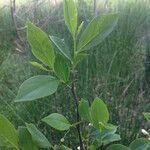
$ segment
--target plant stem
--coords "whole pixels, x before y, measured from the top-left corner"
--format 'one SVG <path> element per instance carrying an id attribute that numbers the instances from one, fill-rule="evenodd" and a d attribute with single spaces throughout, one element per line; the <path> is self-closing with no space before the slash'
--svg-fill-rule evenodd
<path id="1" fill-rule="evenodd" d="M 74 81 L 72 84 L 72 85 L 71 89 L 73 97 L 75 101 L 76 109 L 77 110 L 76 115 L 76 121 L 79 122 L 80 122 L 80 120 L 78 108 L 79 101 L 77 95 L 76 90 L 76 86 Z M 76 126 L 78 134 L 80 145 L 80 149 L 83 150 L 83 144 L 81 134 L 80 128 L 80 124 L 77 124 Z M 73 80 L 75 80 L 75 72 L 73 67 Z"/>

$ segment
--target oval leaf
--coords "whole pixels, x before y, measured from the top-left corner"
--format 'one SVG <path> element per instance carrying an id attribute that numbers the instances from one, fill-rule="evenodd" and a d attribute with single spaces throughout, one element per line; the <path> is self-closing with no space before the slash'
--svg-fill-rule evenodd
<path id="1" fill-rule="evenodd" d="M 80 100 L 78 108 L 80 116 L 80 117 L 84 119 L 85 120 L 90 122 L 91 121 L 90 112 L 89 104 L 87 100 L 81 99 L 81 102 Z"/>
<path id="2" fill-rule="evenodd" d="M 57 55 L 56 58 L 54 66 L 54 69 L 57 77 L 61 80 L 65 82 L 67 82 L 69 79 L 69 74 L 70 74 L 68 65 L 66 61 L 61 55 Z"/>
<path id="3" fill-rule="evenodd" d="M 60 53 L 64 56 L 69 60 L 72 61 L 71 59 L 71 55 L 68 48 L 65 44 L 64 40 L 54 36 L 49 36 L 51 40 L 58 49 Z"/>
<path id="4" fill-rule="evenodd" d="M 140 138 L 135 140 L 130 144 L 129 148 L 130 146 L 131 150 L 147 150 L 149 148 L 150 144 L 150 140 L 144 138 Z"/>
<path id="5" fill-rule="evenodd" d="M 110 146 L 105 150 L 131 150 L 131 149 L 123 145 L 119 144 L 114 144 Z"/>
<path id="6" fill-rule="evenodd" d="M 15 102 L 29 101 L 44 97 L 52 94 L 56 92 L 59 82 L 53 77 L 49 75 L 37 75 L 39 76 L 35 76 L 30 78 L 23 82 L 24 83 L 20 86 Z"/>
<path id="7" fill-rule="evenodd" d="M 0 146 L 3 147 L 11 148 L 15 148 L 19 150 L 18 145 L 18 141 L 17 132 L 13 125 L 12 124 L 6 117 L 1 114 L 0 115 Z"/>
<path id="8" fill-rule="evenodd" d="M 116 25 L 118 20 L 118 15 L 116 14 L 106 14 L 104 15 L 100 15 L 93 19 L 89 24 L 85 30 L 82 34 L 79 40 L 78 47 L 78 51 L 81 51 L 89 49 L 92 47 L 96 46 L 97 45 L 111 33 Z"/>
<path id="9" fill-rule="evenodd" d="M 92 104 L 91 107 L 91 116 L 92 122 L 94 127 L 99 128 L 100 126 L 99 122 L 100 124 L 100 122 L 107 123 L 109 119 L 109 113 L 107 107 L 104 102 L 100 99 L 99 98 L 95 98 L 95 99 Z"/>
<path id="10" fill-rule="evenodd" d="M 50 143 L 44 135 L 37 129 L 35 125 L 31 123 L 29 124 L 26 123 L 27 128 L 32 137 L 32 141 L 33 139 L 34 143 L 37 143 L 35 144 L 39 146 L 38 147 L 42 148 L 46 148 L 51 147 L 51 144 Z"/>
<path id="11" fill-rule="evenodd" d="M 74 0 L 64 0 L 64 13 L 65 23 L 71 33 L 73 37 L 75 37 L 77 26 L 77 10 Z"/>
<path id="12" fill-rule="evenodd" d="M 52 127 L 56 129 L 61 131 L 68 130 L 71 126 L 71 125 L 67 119 L 62 115 L 57 113 L 52 113 L 54 114 L 51 114 L 48 116 L 42 119 L 42 121 L 46 123 Z"/>
<path id="13" fill-rule="evenodd" d="M 35 143 L 33 142 L 31 134 L 29 132 L 26 127 L 19 127 L 18 130 L 18 134 L 20 146 L 21 146 L 22 150 L 37 150 L 38 149 Z"/>
<path id="14" fill-rule="evenodd" d="M 30 45 L 32 49 L 32 53 L 33 53 L 35 57 L 45 64 L 46 64 L 51 68 L 53 68 L 54 63 L 55 59 L 55 56 L 52 44 L 45 32 L 44 32 L 39 28 L 34 25 L 29 21 L 27 23 L 27 38 Z"/>

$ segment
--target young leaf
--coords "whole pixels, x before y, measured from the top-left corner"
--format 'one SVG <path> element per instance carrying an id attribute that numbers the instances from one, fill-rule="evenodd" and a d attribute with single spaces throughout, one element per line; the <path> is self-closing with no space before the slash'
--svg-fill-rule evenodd
<path id="1" fill-rule="evenodd" d="M 116 25 L 118 20 L 118 15 L 116 14 L 106 14 L 104 15 L 100 15 L 93 19 L 89 24 L 85 30 L 82 34 L 79 40 L 78 47 L 78 51 L 88 50 L 89 49 L 97 45 L 111 33 Z"/>
<path id="2" fill-rule="evenodd" d="M 77 33 L 77 37 L 79 35 L 83 27 L 84 23 L 83 21 L 82 21 L 78 28 Z"/>
<path id="3" fill-rule="evenodd" d="M 19 102 L 28 101 L 34 100 L 40 98 L 50 95 L 56 92 L 59 82 L 58 80 L 57 80 L 53 77 L 49 75 L 39 75 L 32 77 L 23 82 L 24 83 L 20 86 L 15 102 Z"/>
<path id="4" fill-rule="evenodd" d="M 18 139 L 17 132 L 13 125 L 12 124 L 6 117 L 1 114 L 0 115 L 0 146 L 10 148 L 17 148 L 15 149 L 19 150 L 18 143 Z"/>
<path id="5" fill-rule="evenodd" d="M 119 144 L 112 144 L 114 145 L 110 145 L 106 150 L 131 150 L 131 149 L 123 145 Z"/>
<path id="6" fill-rule="evenodd" d="M 57 77 L 61 80 L 65 82 L 67 82 L 69 80 L 69 76 L 70 74 L 68 65 L 66 61 L 61 55 L 57 55 L 55 60 L 54 67 L 55 72 Z"/>
<path id="7" fill-rule="evenodd" d="M 22 150 L 37 150 L 38 149 L 36 144 L 33 142 L 31 134 L 29 132 L 26 127 L 19 127 L 18 130 L 18 134 L 20 146 L 21 146 Z"/>
<path id="8" fill-rule="evenodd" d="M 27 128 L 32 137 L 32 139 L 34 142 L 35 144 L 36 142 L 36 146 L 37 144 L 39 148 L 46 148 L 51 147 L 51 144 L 50 143 L 44 135 L 37 129 L 35 125 L 31 123 L 29 124 L 26 123 Z"/>
<path id="9" fill-rule="evenodd" d="M 72 126 L 69 122 L 63 115 L 57 113 L 53 113 L 48 116 L 42 119 L 42 121 L 46 123 L 52 127 L 56 129 L 61 131 L 68 130 L 70 130 L 68 129 Z"/>
<path id="10" fill-rule="evenodd" d="M 99 128 L 100 126 L 100 122 L 107 123 L 109 119 L 109 113 L 107 107 L 104 102 L 100 99 L 99 98 L 95 98 L 95 99 L 92 104 L 91 107 L 91 116 L 92 122 L 95 128 Z"/>
<path id="11" fill-rule="evenodd" d="M 150 125 L 150 112 L 144 112 L 143 114 L 144 116 L 147 120 Z"/>
<path id="12" fill-rule="evenodd" d="M 33 53 L 35 57 L 45 64 L 46 64 L 51 68 L 53 68 L 54 63 L 55 59 L 55 56 L 52 44 L 45 32 L 44 32 L 39 28 L 34 25 L 29 21 L 27 23 L 27 38 L 30 45 L 32 49 L 32 53 Z"/>
<path id="13" fill-rule="evenodd" d="M 45 68 L 42 64 L 40 64 L 37 62 L 31 61 L 33 62 L 30 62 L 31 65 L 35 67 L 45 71 L 49 71 L 49 70 Z"/>
<path id="14" fill-rule="evenodd" d="M 76 33 L 77 27 L 77 10 L 74 0 L 64 0 L 64 13 L 65 23 L 71 33 L 74 38 Z"/>
<path id="15" fill-rule="evenodd" d="M 131 150 L 148 150 L 148 149 L 150 145 L 150 140 L 149 140 L 145 138 L 140 138 L 135 140 L 130 144 L 129 148 L 130 146 Z"/>
<path id="16" fill-rule="evenodd" d="M 60 53 L 64 56 L 69 60 L 72 61 L 71 56 L 71 55 L 67 46 L 65 45 L 64 40 L 54 36 L 49 36 L 51 40 L 55 45 L 58 49 Z"/>
<path id="17" fill-rule="evenodd" d="M 78 108 L 80 116 L 80 117 L 84 119 L 85 120 L 90 122 L 91 120 L 90 114 L 90 110 L 88 101 L 87 101 L 83 99 L 81 99 L 81 102 L 80 100 Z"/>

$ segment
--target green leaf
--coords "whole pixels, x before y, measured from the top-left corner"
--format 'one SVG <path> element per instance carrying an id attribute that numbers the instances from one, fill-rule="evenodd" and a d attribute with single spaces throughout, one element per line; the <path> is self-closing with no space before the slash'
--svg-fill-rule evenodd
<path id="1" fill-rule="evenodd" d="M 149 140 L 145 138 L 140 138 L 135 140 L 130 144 L 129 148 L 130 146 L 131 150 L 147 150 L 149 148 L 150 144 L 150 140 Z"/>
<path id="2" fill-rule="evenodd" d="M 82 52 L 78 53 L 77 53 L 74 58 L 74 64 L 76 65 L 80 62 L 85 58 L 89 55 L 88 54 L 83 52 L 81 53 Z"/>
<path id="3" fill-rule="evenodd" d="M 70 79 L 69 78 L 70 73 L 68 65 L 66 61 L 61 55 L 57 55 L 55 60 L 54 69 L 57 77 L 61 80 L 65 82 L 66 82 Z"/>
<path id="4" fill-rule="evenodd" d="M 70 150 L 72 149 L 63 145 L 62 144 L 59 148 L 59 150 Z"/>
<path id="5" fill-rule="evenodd" d="M 30 78 L 23 82 L 24 83 L 20 86 L 15 102 L 17 102 L 29 101 L 33 100 L 47 96 L 52 94 L 56 92 L 59 82 L 53 77 L 49 75 L 37 75 L 39 76 L 35 76 Z"/>
<path id="6" fill-rule="evenodd" d="M 144 112 L 143 114 L 144 116 L 147 120 L 150 125 L 150 112 Z"/>
<path id="7" fill-rule="evenodd" d="M 0 146 L 2 147 L 13 148 L 17 148 L 15 149 L 19 150 L 18 143 L 18 139 L 17 132 L 13 125 L 12 124 L 6 117 L 1 114 L 0 115 Z"/>
<path id="8" fill-rule="evenodd" d="M 99 128 L 100 126 L 100 122 L 105 123 L 107 123 L 109 119 L 109 113 L 107 107 L 104 102 L 100 99 L 99 98 L 95 98 L 95 99 L 92 104 L 91 107 L 91 117 L 93 125 L 95 128 Z"/>
<path id="9" fill-rule="evenodd" d="M 78 28 L 77 33 L 77 37 L 79 35 L 83 27 L 84 23 L 83 21 L 82 21 Z"/>
<path id="10" fill-rule="evenodd" d="M 102 139 L 103 145 L 106 145 L 113 142 L 121 140 L 120 135 L 118 134 L 109 134 L 107 135 Z"/>
<path id="11" fill-rule="evenodd" d="M 45 71 L 50 71 L 47 69 L 41 64 L 37 62 L 31 61 L 33 62 L 30 62 L 31 65 L 35 67 Z"/>
<path id="12" fill-rule="evenodd" d="M 36 142 L 36 146 L 37 145 L 41 148 L 46 148 L 51 147 L 51 144 L 50 143 L 44 135 L 37 129 L 35 125 L 31 123 L 29 124 L 26 123 L 27 128 L 32 137 L 32 139 L 34 142 L 35 144 Z"/>
<path id="13" fill-rule="evenodd" d="M 116 14 L 107 14 L 103 15 L 100 15 L 93 19 L 89 24 L 85 30 L 82 34 L 79 40 L 78 47 L 78 51 L 88 50 L 89 49 L 97 45 L 107 37 L 113 30 L 117 23 L 118 19 L 118 15 Z"/>
<path id="14" fill-rule="evenodd" d="M 52 44 L 45 32 L 44 32 L 39 28 L 34 25 L 29 21 L 27 23 L 27 38 L 30 45 L 32 49 L 32 53 L 33 53 L 35 57 L 45 64 L 46 64 L 51 68 L 53 68 L 54 63 L 55 59 L 55 56 Z"/>
<path id="15" fill-rule="evenodd" d="M 94 145 L 90 145 L 89 150 L 96 150 L 96 147 Z"/>
<path id="16" fill-rule="evenodd" d="M 81 99 L 81 102 L 80 100 L 78 108 L 80 116 L 80 117 L 84 119 L 85 120 L 90 122 L 91 121 L 90 112 L 89 104 L 87 100 Z"/>
<path id="17" fill-rule="evenodd" d="M 65 23 L 71 33 L 74 38 L 76 33 L 77 27 L 77 10 L 74 0 L 64 0 L 64 15 Z"/>
<path id="18" fill-rule="evenodd" d="M 64 40 L 54 36 L 49 36 L 51 40 L 55 45 L 61 54 L 67 58 L 68 60 L 72 61 L 71 55 L 69 50 L 67 46 L 65 44 Z"/>
<path id="19" fill-rule="evenodd" d="M 110 146 L 105 150 L 131 150 L 131 149 L 123 145 L 119 144 L 114 144 Z"/>
<path id="20" fill-rule="evenodd" d="M 22 150 L 37 150 L 38 149 L 35 143 L 33 142 L 31 134 L 29 132 L 26 127 L 19 127 L 18 130 L 18 134 L 20 146 L 21 146 Z"/>
<path id="21" fill-rule="evenodd" d="M 42 121 L 46 123 L 52 127 L 56 129 L 61 131 L 68 130 L 70 130 L 68 129 L 72 126 L 69 122 L 63 115 L 57 113 L 53 113 L 48 116 L 42 119 Z"/>

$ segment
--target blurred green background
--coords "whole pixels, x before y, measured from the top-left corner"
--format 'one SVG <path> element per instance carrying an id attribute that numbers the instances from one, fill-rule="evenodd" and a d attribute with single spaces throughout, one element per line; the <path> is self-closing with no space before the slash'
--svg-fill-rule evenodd
<path id="1" fill-rule="evenodd" d="M 79 0 L 77 1 L 79 16 L 79 24 L 83 19 L 86 25 L 95 15 L 110 12 L 119 12 L 119 21 L 117 26 L 113 32 L 99 45 L 89 51 L 89 56 L 77 67 L 78 75 L 78 93 L 79 97 L 85 98 L 91 101 L 97 96 L 104 100 L 108 105 L 111 115 L 111 122 L 119 126 L 118 131 L 121 135 L 123 144 L 127 145 L 134 139 L 140 135 L 140 129 L 143 128 L 147 129 L 148 127 L 141 112 L 150 111 L 150 35 L 150 0 Z M 74 103 L 70 94 L 70 91 L 64 87 L 60 87 L 57 93 L 51 96 L 35 101 L 23 103 L 15 103 L 13 102 L 19 87 L 23 81 L 36 74 L 47 74 L 30 65 L 29 61 L 36 60 L 31 53 L 30 48 L 26 40 L 26 25 L 25 25 L 27 18 L 43 29 L 47 34 L 54 35 L 64 39 L 71 48 L 72 42 L 70 34 L 65 25 L 63 15 L 63 6 L 61 0 L 18 0 L 10 2 L 9 0 L 0 0 L 0 113 L 4 114 L 14 123 L 16 127 L 23 124 L 23 122 L 31 122 L 37 125 L 49 138 L 53 139 L 54 142 L 61 138 L 62 134 L 57 132 L 46 126 L 40 121 L 42 118 L 53 112 L 58 112 L 63 114 L 73 121 L 74 121 Z M 67 143 L 76 145 L 76 136 L 73 130 L 72 133 L 68 138 Z"/>

